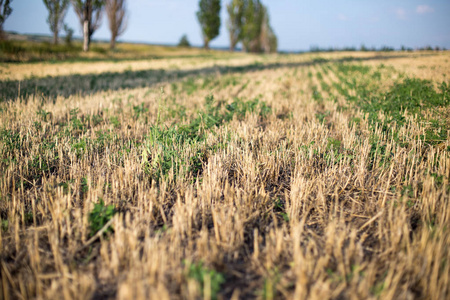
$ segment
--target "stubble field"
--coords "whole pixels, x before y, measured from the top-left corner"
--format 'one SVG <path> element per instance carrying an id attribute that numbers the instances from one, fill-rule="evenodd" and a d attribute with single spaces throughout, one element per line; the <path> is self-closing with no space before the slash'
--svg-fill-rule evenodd
<path id="1" fill-rule="evenodd" d="M 321 299 L 448 299 L 450 295 L 450 80 L 450 54 L 446 52 L 383 53 L 361 52 L 262 56 L 213 52 L 146 59 L 4 63 L 0 65 L 0 260 L 0 299 Z"/>

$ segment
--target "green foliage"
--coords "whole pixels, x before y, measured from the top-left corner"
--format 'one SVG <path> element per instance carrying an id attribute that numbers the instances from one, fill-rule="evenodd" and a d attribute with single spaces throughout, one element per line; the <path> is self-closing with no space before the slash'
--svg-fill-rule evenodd
<path id="1" fill-rule="evenodd" d="M 74 180 L 70 180 L 66 182 L 62 182 L 58 184 L 58 187 L 62 187 L 63 188 L 63 192 L 65 195 L 69 193 L 70 192 L 72 192 L 72 190 L 69 185 L 74 183 Z"/>
<path id="2" fill-rule="evenodd" d="M 238 42 L 241 40 L 242 36 L 243 15 L 244 11 L 244 0 L 233 0 L 227 5 L 227 9 L 229 17 L 227 24 L 227 28 L 229 32 L 230 40 L 230 50 L 233 51 Z"/>
<path id="3" fill-rule="evenodd" d="M 221 5 L 220 0 L 199 0 L 199 10 L 197 13 L 197 17 L 200 24 L 203 35 L 205 49 L 209 49 L 209 42 L 218 36 L 221 23 L 220 13 Z"/>
<path id="4" fill-rule="evenodd" d="M 204 144 L 207 132 L 224 124 L 231 121 L 235 115 L 240 121 L 249 113 L 257 113 L 261 118 L 265 118 L 272 110 L 265 102 L 257 99 L 246 101 L 237 98 L 229 104 L 222 101 L 216 102 L 212 95 L 205 98 L 205 109 L 198 111 L 196 117 L 192 118 L 187 124 L 178 126 L 164 127 L 157 125 L 153 125 L 146 139 L 146 146 L 142 154 L 142 161 L 145 173 L 151 176 L 157 183 L 162 176 L 167 176 L 172 169 L 176 179 L 181 172 L 190 172 L 195 176 L 202 174 L 203 163 L 207 161 L 208 156 Z M 189 148 L 193 149 L 193 154 L 186 159 L 183 155 L 183 149 Z"/>
<path id="5" fill-rule="evenodd" d="M 51 113 L 44 111 L 46 110 L 39 109 L 36 114 L 39 116 L 42 121 L 47 122 L 47 118 L 50 114 Z"/>
<path id="6" fill-rule="evenodd" d="M 110 50 L 115 50 L 116 46 L 116 39 L 126 31 L 127 25 L 128 15 L 127 8 L 127 0 L 104 0 L 105 6 L 105 10 L 107 14 L 110 32 L 111 33 L 110 46 Z"/>
<path id="7" fill-rule="evenodd" d="M 342 142 L 339 140 L 332 138 L 328 138 L 327 149 L 335 150 L 339 150 L 341 148 Z"/>
<path id="8" fill-rule="evenodd" d="M 372 67 L 364 65 L 348 64 L 347 64 L 342 63 L 337 65 L 337 71 L 347 76 L 351 74 L 358 73 L 363 75 L 368 74 Z"/>
<path id="9" fill-rule="evenodd" d="M 313 91 L 312 95 L 314 100 L 319 103 L 322 103 L 323 99 L 322 95 L 321 94 L 318 90 L 317 86 L 313 85 L 312 88 L 312 93 Z"/>
<path id="10" fill-rule="evenodd" d="M 261 47 L 260 51 L 262 51 L 266 53 L 273 53 L 277 52 L 278 44 L 278 40 L 273 29 L 270 24 L 270 20 L 268 10 L 266 6 L 262 6 L 261 32 L 260 37 Z"/>
<path id="11" fill-rule="evenodd" d="M 54 44 L 58 44 L 58 37 L 59 31 L 63 28 L 64 20 L 69 4 L 69 0 L 43 0 L 44 3 L 47 9 L 49 14 L 47 19 L 47 23 L 49 24 L 51 32 L 53 32 L 54 38 Z"/>
<path id="12" fill-rule="evenodd" d="M 99 114 L 97 114 L 92 116 L 92 123 L 94 127 L 100 124 L 104 121 L 102 116 Z"/>
<path id="13" fill-rule="evenodd" d="M 107 224 L 112 218 L 116 212 L 115 207 L 112 205 L 105 206 L 104 201 L 100 198 L 100 202 L 94 205 L 94 209 L 90 212 L 88 220 L 89 220 L 90 231 L 90 235 L 93 236 Z M 113 228 L 110 226 L 106 229 L 105 233 L 112 232 Z"/>
<path id="14" fill-rule="evenodd" d="M 1 230 L 5 232 L 7 231 L 9 227 L 9 223 L 8 220 L 1 220 Z"/>
<path id="15" fill-rule="evenodd" d="M 41 157 L 37 155 L 32 158 L 32 159 L 28 161 L 28 170 L 29 174 L 33 176 L 33 179 L 38 179 L 42 177 L 42 173 L 50 171 L 50 167 L 47 161 Z"/>
<path id="16" fill-rule="evenodd" d="M 21 151 L 24 146 L 24 138 L 18 132 L 14 132 L 13 130 L 2 129 L 0 132 L 0 140 L 3 144 L 2 153 L 2 155 L 10 156 L 13 155 L 15 150 Z"/>
<path id="17" fill-rule="evenodd" d="M 242 29 L 242 42 L 245 50 L 251 52 L 260 52 L 260 39 L 264 15 L 264 10 L 263 6 L 259 0 L 248 0 L 245 2 L 244 15 L 244 19 Z"/>
<path id="18" fill-rule="evenodd" d="M 82 139 L 72 145 L 72 149 L 75 153 L 78 158 L 79 158 L 84 154 L 87 149 L 87 144 L 85 139 Z"/>
<path id="19" fill-rule="evenodd" d="M 186 34 L 184 34 L 180 39 L 179 44 L 178 42 L 178 47 L 183 47 L 187 48 L 191 47 L 190 43 Z"/>
<path id="20" fill-rule="evenodd" d="M 377 117 L 378 111 L 382 111 L 389 114 L 391 118 L 388 122 L 394 121 L 403 125 L 405 120 L 403 115 L 405 111 L 412 115 L 417 114 L 423 118 L 423 112 L 427 109 L 434 109 L 440 107 L 444 107 L 450 105 L 450 98 L 449 94 L 450 90 L 449 86 L 444 81 L 439 88 L 440 92 L 436 91 L 431 82 L 426 80 L 414 79 L 405 79 L 402 83 L 397 83 L 387 92 L 379 96 L 374 96 L 369 99 L 362 99 L 357 101 L 357 105 L 366 112 L 369 112 L 371 121 L 379 121 Z"/>
<path id="21" fill-rule="evenodd" d="M 332 138 L 328 138 L 328 141 L 326 149 L 328 151 L 322 156 L 325 160 L 327 165 L 337 164 L 341 161 L 346 159 L 350 161 L 351 162 L 354 158 L 355 157 L 354 153 L 355 152 L 350 149 L 345 149 L 342 144 L 342 141 Z"/>
<path id="22" fill-rule="evenodd" d="M 8 56 L 6 57 L 0 57 L 3 60 L 11 61 L 10 56 L 16 57 L 16 61 L 21 61 L 23 56 L 37 56 L 41 57 L 43 56 L 54 55 L 57 57 L 65 57 L 76 54 L 81 48 L 69 45 L 54 45 L 46 42 L 27 44 L 25 42 L 8 40 L 9 41 L 0 41 L 0 53 Z M 14 95 L 17 96 L 17 93 Z"/>
<path id="23" fill-rule="evenodd" d="M 227 8 L 229 16 L 228 27 L 230 38 L 230 49 L 233 50 L 236 44 L 241 41 L 245 50 L 249 52 L 264 52 L 268 53 L 277 51 L 278 41 L 273 29 L 270 24 L 268 9 L 258 0 L 233 0 L 228 4 Z"/>
<path id="24" fill-rule="evenodd" d="M 277 198 L 274 203 L 273 210 L 274 212 L 282 217 L 284 221 L 289 222 L 289 217 L 287 213 L 286 213 L 284 200 Z"/>
<path id="25" fill-rule="evenodd" d="M 85 177 L 84 176 L 81 180 L 81 194 L 84 195 L 88 192 L 89 188 L 89 184 L 87 178 Z"/>
<path id="26" fill-rule="evenodd" d="M 189 77 L 187 80 L 182 82 L 182 88 L 188 95 L 192 95 L 199 87 L 197 83 L 196 83 L 194 78 L 193 77 Z"/>
<path id="27" fill-rule="evenodd" d="M 116 128 L 120 128 L 121 124 L 117 116 L 113 116 L 109 118 L 111 119 L 109 120 L 112 125 Z"/>
<path id="28" fill-rule="evenodd" d="M 135 119 L 137 119 L 143 114 L 147 113 L 149 109 L 145 107 L 143 103 L 139 104 L 141 105 L 133 106 L 134 114 Z"/>
<path id="29" fill-rule="evenodd" d="M 371 293 L 376 297 L 380 297 L 382 293 L 386 286 L 385 282 L 383 281 L 384 282 L 379 282 L 370 289 Z"/>
<path id="30" fill-rule="evenodd" d="M 450 129 L 447 119 L 445 108 L 450 106 L 450 87 L 445 81 L 436 87 L 431 81 L 414 78 L 408 78 L 397 82 L 387 91 L 380 94 L 378 82 L 381 77 L 381 72 L 394 71 L 389 68 L 381 65 L 375 70 L 368 66 L 342 63 L 337 65 L 337 75 L 341 83 L 333 83 L 333 85 L 340 94 L 346 97 L 349 102 L 355 105 L 364 112 L 368 114 L 368 119 L 372 129 L 381 128 L 383 132 L 389 135 L 402 145 L 407 146 L 402 140 L 398 130 L 391 130 L 393 124 L 400 126 L 407 126 L 407 115 L 417 116 L 418 120 L 427 124 L 424 134 L 413 138 L 422 140 L 427 144 L 437 144 L 447 139 Z M 379 112 L 383 112 L 386 118 L 380 119 Z M 373 154 L 381 149 L 375 150 L 376 146 L 372 146 Z M 348 90 L 354 90 L 356 95 L 351 94 Z"/>
<path id="31" fill-rule="evenodd" d="M 65 32 L 65 36 L 64 40 L 67 47 L 68 46 L 70 47 L 72 44 L 72 42 L 74 30 L 66 24 L 65 23 L 63 28 Z"/>
<path id="32" fill-rule="evenodd" d="M 330 114 L 330 111 L 326 110 L 328 111 L 326 111 L 322 113 L 316 113 L 315 115 L 318 121 L 323 124 L 325 122 L 326 116 L 327 118 Z"/>
<path id="33" fill-rule="evenodd" d="M 199 138 L 201 139 L 205 131 L 209 130 L 214 127 L 217 127 L 224 123 L 232 120 L 235 114 L 239 119 L 243 119 L 247 113 L 258 113 L 260 117 L 265 118 L 269 112 L 270 114 L 271 108 L 263 101 L 261 101 L 257 98 L 247 101 L 237 98 L 234 101 L 227 105 L 223 102 L 215 102 L 215 101 L 212 95 L 205 98 L 205 110 L 199 111 L 196 118 L 193 119 L 188 125 L 180 126 L 180 132 L 184 132 L 191 138 Z"/>
<path id="34" fill-rule="evenodd" d="M 376 167 L 384 167 L 390 164 L 391 161 L 394 155 L 392 151 L 387 151 L 387 147 L 385 144 L 381 144 L 381 139 L 375 135 L 370 136 L 370 143 L 371 147 L 369 152 L 368 163 L 368 170 L 372 170 Z"/>
<path id="35" fill-rule="evenodd" d="M 186 164 L 185 160 L 182 154 L 183 149 L 189 145 L 194 146 L 196 143 L 196 139 L 190 138 L 185 132 L 181 132 L 175 127 L 170 127 L 166 128 L 155 125 L 153 125 L 146 139 L 146 146 L 143 151 L 142 156 L 143 164 L 145 173 L 151 176 L 154 181 L 158 182 L 160 178 L 167 175 L 173 168 L 175 177 L 183 170 Z"/>
<path id="36" fill-rule="evenodd" d="M 84 132 L 87 128 L 87 124 L 85 123 L 86 119 L 84 118 L 82 119 L 78 118 L 79 109 L 77 108 L 75 108 L 70 110 L 70 125 L 71 133 Z"/>
<path id="37" fill-rule="evenodd" d="M 71 0 L 72 4 L 75 11 L 79 18 L 80 24 L 82 28 L 85 21 L 89 22 L 88 23 L 88 34 L 87 39 L 89 45 L 92 34 L 100 27 L 100 24 L 102 15 L 103 7 L 105 4 L 105 0 Z"/>
<path id="38" fill-rule="evenodd" d="M 277 268 L 274 269 L 269 271 L 269 275 L 265 278 L 263 287 L 262 292 L 262 299 L 269 300 L 277 299 L 276 298 L 276 287 L 279 282 L 281 277 Z"/>
<path id="39" fill-rule="evenodd" d="M 203 266 L 203 262 L 198 262 L 200 263 L 189 264 L 188 267 L 187 277 L 196 281 L 200 286 L 201 291 L 203 296 L 205 292 L 205 278 L 209 276 L 210 284 L 210 291 L 211 299 L 217 299 L 218 294 L 220 290 L 221 286 L 225 281 L 223 274 L 214 270 L 209 269 Z"/>

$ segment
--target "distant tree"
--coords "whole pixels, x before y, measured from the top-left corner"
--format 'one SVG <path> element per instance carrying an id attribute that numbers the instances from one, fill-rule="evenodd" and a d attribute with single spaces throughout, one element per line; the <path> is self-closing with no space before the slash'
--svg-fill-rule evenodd
<path id="1" fill-rule="evenodd" d="M 126 29 L 127 25 L 127 21 L 126 0 L 106 0 L 105 5 L 109 23 L 109 27 L 111 32 L 110 48 L 114 50 L 115 46 L 117 37 L 123 34 Z"/>
<path id="2" fill-rule="evenodd" d="M 393 47 L 386 46 L 382 46 L 380 49 L 381 52 L 391 52 L 395 50 Z"/>
<path id="3" fill-rule="evenodd" d="M 65 23 L 63 28 L 65 32 L 65 38 L 64 38 L 66 46 L 70 46 L 72 45 L 72 41 L 74 30 L 71 28 L 66 24 Z"/>
<path id="4" fill-rule="evenodd" d="M 248 52 L 264 52 L 268 53 L 277 51 L 278 41 L 276 36 L 270 24 L 270 20 L 268 10 L 259 0 L 245 0 L 242 16 L 242 21 L 240 37 L 244 50 Z"/>
<path id="5" fill-rule="evenodd" d="M 13 0 L 0 0 L 0 40 L 1 40 L 5 39 L 5 35 L 3 30 L 3 26 L 5 21 L 7 18 L 12 12 L 10 5 L 12 1 Z"/>
<path id="6" fill-rule="evenodd" d="M 356 47 L 350 46 L 346 46 L 342 48 L 341 51 L 348 51 L 352 52 L 357 50 Z"/>
<path id="7" fill-rule="evenodd" d="M 314 53 L 316 52 L 320 52 L 321 50 L 319 46 L 317 45 L 312 45 L 311 44 L 310 49 L 309 51 Z"/>
<path id="8" fill-rule="evenodd" d="M 234 51 L 237 44 L 242 38 L 242 33 L 243 17 L 245 2 L 244 0 L 231 0 L 231 2 L 227 5 L 227 9 L 229 17 L 227 23 L 227 27 L 229 32 L 230 44 L 230 51 Z"/>
<path id="9" fill-rule="evenodd" d="M 186 48 L 191 47 L 191 46 L 186 34 L 184 34 L 181 38 L 178 44 L 178 47 L 184 47 Z"/>
<path id="10" fill-rule="evenodd" d="M 264 16 L 264 10 L 263 6 L 259 0 L 247 0 L 245 5 L 244 12 L 244 20 L 242 28 L 242 42 L 244 50 L 248 52 L 261 52 L 261 45 L 260 40 L 262 27 Z"/>
<path id="11" fill-rule="evenodd" d="M 84 40 L 83 45 L 83 51 L 89 51 L 90 44 L 93 33 L 100 27 L 104 2 L 104 0 L 71 0 L 75 10 L 77 14 L 83 29 L 83 36 Z"/>
<path id="12" fill-rule="evenodd" d="M 262 6 L 262 21 L 260 39 L 261 50 L 266 53 L 272 53 L 277 52 L 278 42 L 277 38 L 270 24 L 268 9 L 264 6 Z"/>
<path id="13" fill-rule="evenodd" d="M 209 49 L 209 45 L 210 41 L 217 37 L 219 35 L 219 31 L 221 23 L 220 15 L 221 5 L 220 0 L 199 0 L 199 10 L 197 13 L 197 17 L 199 22 L 201 26 L 203 36 L 204 44 L 205 49 Z"/>
<path id="14" fill-rule="evenodd" d="M 44 3 L 47 9 L 49 14 L 47 19 L 47 23 L 48 23 L 53 34 L 53 42 L 55 45 L 58 44 L 58 39 L 59 31 L 63 28 L 64 20 L 69 4 L 69 0 L 43 0 Z"/>

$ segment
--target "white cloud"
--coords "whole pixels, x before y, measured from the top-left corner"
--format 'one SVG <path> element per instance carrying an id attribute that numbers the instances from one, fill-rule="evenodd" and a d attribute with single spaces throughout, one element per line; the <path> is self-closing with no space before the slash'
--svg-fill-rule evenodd
<path id="1" fill-rule="evenodd" d="M 396 14 L 398 19 L 405 20 L 406 18 L 406 12 L 403 8 L 399 8 L 395 10 L 395 14 Z"/>
<path id="2" fill-rule="evenodd" d="M 430 13 L 434 12 L 434 9 L 431 7 L 427 5 L 419 5 L 418 7 L 417 5 L 416 12 L 419 14 L 423 14 Z"/>
<path id="3" fill-rule="evenodd" d="M 343 21 L 347 21 L 348 19 L 348 17 L 347 16 L 343 14 L 340 14 L 337 16 L 338 20 Z"/>

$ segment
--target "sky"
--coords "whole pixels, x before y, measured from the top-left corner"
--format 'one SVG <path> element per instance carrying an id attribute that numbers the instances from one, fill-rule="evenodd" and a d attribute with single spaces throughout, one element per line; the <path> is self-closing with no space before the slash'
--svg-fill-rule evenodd
<path id="1" fill-rule="evenodd" d="M 335 47 L 378 47 L 387 46 L 399 48 L 403 45 L 410 48 L 423 47 L 429 45 L 450 48 L 450 0 L 276 0 L 261 0 L 269 9 L 271 24 L 278 38 L 280 51 L 303 51 L 315 46 L 322 48 Z M 202 46 L 202 37 L 196 14 L 198 7 L 198 0 L 128 0 L 129 20 L 127 30 L 118 40 L 159 44 L 176 44 L 184 33 L 188 38 L 192 45 Z M 51 34 L 46 19 L 48 14 L 42 0 L 13 0 L 12 4 L 13 12 L 5 22 L 4 29 L 21 33 L 40 34 Z M 211 47 L 228 47 L 229 43 L 226 26 L 227 14 L 225 5 L 231 0 L 222 0 L 221 23 L 220 36 L 211 42 Z M 70 7 L 65 22 L 75 30 L 75 36 L 81 37 L 81 28 L 74 12 Z M 94 34 L 93 39 L 110 39 L 106 15 L 104 15 L 102 26 Z"/>

